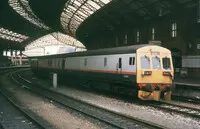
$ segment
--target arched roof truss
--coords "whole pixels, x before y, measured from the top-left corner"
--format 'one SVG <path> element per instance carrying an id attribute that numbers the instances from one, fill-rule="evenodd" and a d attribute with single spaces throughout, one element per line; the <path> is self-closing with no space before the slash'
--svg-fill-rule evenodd
<path id="1" fill-rule="evenodd" d="M 19 42 L 20 43 L 27 39 L 29 37 L 18 33 L 16 33 L 7 29 L 3 28 L 0 27 L 0 38 L 11 41 Z"/>
<path id="2" fill-rule="evenodd" d="M 69 34 L 75 37 L 75 35 L 76 31 L 81 23 L 87 18 L 99 9 L 110 2 L 112 0 L 69 0 L 65 5 L 64 9 L 61 15 L 61 24 L 64 31 Z"/>
<path id="3" fill-rule="evenodd" d="M 32 42 L 25 47 L 26 50 L 29 50 L 43 47 L 47 46 L 58 45 L 65 45 L 72 46 L 77 48 L 86 49 L 84 45 L 80 42 L 72 37 L 61 33 L 55 33 L 57 32 L 53 33 L 52 33 L 44 36 Z"/>
<path id="4" fill-rule="evenodd" d="M 40 20 L 33 12 L 29 5 L 29 4 L 28 0 L 9 0 L 8 2 L 11 7 L 20 15 L 27 20 L 36 26 L 42 29 L 49 30 L 51 29 L 43 23 L 44 22 Z"/>

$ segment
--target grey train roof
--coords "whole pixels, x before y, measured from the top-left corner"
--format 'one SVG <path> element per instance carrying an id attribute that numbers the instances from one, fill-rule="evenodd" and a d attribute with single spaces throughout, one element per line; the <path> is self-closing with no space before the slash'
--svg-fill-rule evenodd
<path id="1" fill-rule="evenodd" d="M 58 54 L 54 55 L 42 56 L 38 56 L 37 58 L 45 58 L 49 57 L 47 58 L 53 57 L 57 58 L 68 57 L 85 56 L 98 55 L 105 55 L 116 54 L 131 53 L 135 53 L 137 49 L 143 47 L 147 46 L 151 46 L 153 45 L 145 44 L 142 44 L 138 45 L 125 46 L 121 47 L 109 48 L 101 49 L 93 50 L 78 52 L 69 53 L 65 54 Z M 31 58 L 35 58 L 37 57 L 29 57 Z"/>

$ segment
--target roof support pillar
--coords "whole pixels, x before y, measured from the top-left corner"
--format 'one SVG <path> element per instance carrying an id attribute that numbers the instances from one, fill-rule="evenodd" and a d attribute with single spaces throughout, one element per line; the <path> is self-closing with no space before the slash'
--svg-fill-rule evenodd
<path id="1" fill-rule="evenodd" d="M 200 23 L 200 0 L 198 0 L 197 13 L 197 23 Z"/>
<path id="2" fill-rule="evenodd" d="M 13 65 L 13 51 L 12 48 L 10 52 L 11 54 L 11 61 Z"/>
<path id="3" fill-rule="evenodd" d="M 20 57 L 19 64 L 22 65 L 22 51 L 20 49 L 20 56 L 19 54 Z"/>
<path id="4" fill-rule="evenodd" d="M 13 58 L 14 65 L 17 65 L 17 50 L 14 50 L 14 60 Z"/>
<path id="5" fill-rule="evenodd" d="M 53 73 L 53 87 L 56 88 L 57 88 L 57 73 Z"/>
<path id="6" fill-rule="evenodd" d="M 5 50 L 5 56 L 9 55 L 8 54 L 8 50 Z"/>
<path id="7" fill-rule="evenodd" d="M 17 50 L 13 50 L 16 52 L 14 52 L 16 57 L 17 55 Z"/>
<path id="8" fill-rule="evenodd" d="M 0 49 L 0 56 L 3 56 L 3 51 L 4 50 Z"/>

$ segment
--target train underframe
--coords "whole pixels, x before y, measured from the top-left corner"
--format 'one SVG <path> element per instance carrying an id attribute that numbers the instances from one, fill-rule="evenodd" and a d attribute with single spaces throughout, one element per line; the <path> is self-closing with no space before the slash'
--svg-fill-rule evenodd
<path id="1" fill-rule="evenodd" d="M 137 85 L 141 88 L 138 91 L 138 98 L 142 99 L 143 100 L 152 100 L 159 101 L 160 99 L 167 100 L 171 100 L 172 92 L 172 91 L 175 87 L 175 85 L 171 84 L 150 84 L 146 83 L 148 84 L 139 84 Z"/>
<path id="2" fill-rule="evenodd" d="M 58 72 L 58 80 L 66 81 L 67 78 L 69 78 L 68 80 L 72 81 L 72 80 L 76 82 L 80 81 L 82 84 L 82 86 L 95 88 L 103 90 L 111 91 L 116 93 L 120 93 L 133 96 L 136 96 L 142 100 L 154 100 L 158 101 L 161 99 L 167 100 L 171 100 L 171 93 L 172 95 L 171 89 L 171 85 L 165 86 L 167 85 L 161 85 L 143 84 L 138 84 L 134 82 L 128 83 L 121 83 L 116 81 L 99 79 L 94 79 L 90 78 L 90 80 L 83 78 L 80 75 L 80 78 L 76 76 L 74 77 L 70 76 L 73 74 L 68 74 L 60 72 Z M 51 73 L 48 70 L 44 70 L 42 73 L 46 76 Z M 34 69 L 34 73 L 39 73 L 38 75 L 42 76 L 41 71 L 35 70 Z M 74 78 L 75 78 L 75 80 L 71 79 Z"/>

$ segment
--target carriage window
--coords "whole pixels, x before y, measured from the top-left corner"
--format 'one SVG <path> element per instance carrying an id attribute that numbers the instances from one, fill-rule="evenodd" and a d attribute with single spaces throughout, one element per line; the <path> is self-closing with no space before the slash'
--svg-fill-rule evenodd
<path id="1" fill-rule="evenodd" d="M 163 69 L 168 70 L 170 70 L 171 69 L 170 64 L 170 58 L 164 57 L 166 58 L 162 58 L 163 65 Z"/>
<path id="2" fill-rule="evenodd" d="M 104 61 L 104 68 L 107 64 L 107 58 L 105 56 Z"/>
<path id="3" fill-rule="evenodd" d="M 58 60 L 58 68 L 60 65 L 60 60 Z"/>
<path id="4" fill-rule="evenodd" d="M 48 66 L 52 66 L 52 60 L 50 58 L 48 61 Z"/>
<path id="5" fill-rule="evenodd" d="M 135 57 L 130 57 L 129 60 L 129 65 L 135 65 Z"/>
<path id="6" fill-rule="evenodd" d="M 85 58 L 84 66 L 85 65 L 86 67 L 87 63 L 87 58 Z"/>
<path id="7" fill-rule="evenodd" d="M 141 68 L 144 69 L 150 69 L 150 58 L 149 57 L 145 55 L 146 56 L 142 56 L 140 57 L 141 63 Z"/>
<path id="8" fill-rule="evenodd" d="M 161 69 L 160 58 L 156 56 L 157 57 L 152 57 L 152 65 L 153 69 Z"/>
<path id="9" fill-rule="evenodd" d="M 121 69 L 122 67 L 122 58 L 119 58 L 118 63 L 119 66 L 117 67 Z"/>
<path id="10" fill-rule="evenodd" d="M 66 68 L 65 67 L 65 59 L 63 59 L 62 62 L 62 69 Z"/>

